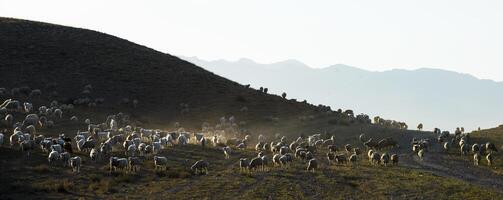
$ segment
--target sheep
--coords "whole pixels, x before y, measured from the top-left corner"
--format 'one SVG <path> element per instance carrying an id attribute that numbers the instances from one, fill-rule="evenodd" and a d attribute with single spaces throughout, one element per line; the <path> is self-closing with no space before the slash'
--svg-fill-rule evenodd
<path id="1" fill-rule="evenodd" d="M 282 147 L 281 147 L 279 152 L 281 155 L 285 155 L 287 152 L 288 154 L 289 148 L 285 146 L 284 146 Z"/>
<path id="2" fill-rule="evenodd" d="M 178 137 L 177 141 L 178 139 L 178 145 L 185 146 L 187 143 L 188 142 L 186 136 L 182 134 Z"/>
<path id="3" fill-rule="evenodd" d="M 55 164 L 55 163 L 59 158 L 59 153 L 56 151 L 51 151 L 48 156 L 48 160 L 49 164 Z"/>
<path id="4" fill-rule="evenodd" d="M 450 144 L 449 142 L 444 142 L 443 146 L 443 150 L 446 152 L 450 151 L 449 150 Z"/>
<path id="5" fill-rule="evenodd" d="M 388 153 L 383 153 L 381 156 L 381 161 L 384 166 L 387 166 L 388 162 L 389 164 L 390 158 L 390 157 Z"/>
<path id="6" fill-rule="evenodd" d="M 134 144 L 130 144 L 126 149 L 125 155 L 128 156 L 136 156 L 137 148 Z"/>
<path id="7" fill-rule="evenodd" d="M 4 119 L 6 125 L 10 127 L 14 122 L 14 116 L 11 114 L 7 114 Z"/>
<path id="8" fill-rule="evenodd" d="M 70 165 L 72 168 L 72 172 L 80 173 L 78 172 L 80 172 L 81 162 L 81 158 L 79 156 L 75 156 L 75 157 L 70 158 L 69 163 L 70 161 Z"/>
<path id="9" fill-rule="evenodd" d="M 318 167 L 318 165 L 317 160 L 313 158 L 314 159 L 310 159 L 308 163 L 307 169 L 305 170 L 310 171 L 315 172 L 315 171 Z"/>
<path id="10" fill-rule="evenodd" d="M 472 145 L 472 149 L 471 147 L 473 153 L 478 153 L 480 150 L 480 146 L 476 143 Z"/>
<path id="11" fill-rule="evenodd" d="M 4 142 L 4 137 L 5 137 L 3 133 L 0 133 L 0 146 L 2 146 Z"/>
<path id="12" fill-rule="evenodd" d="M 37 114 L 28 114 L 25 118 L 22 124 L 26 127 L 27 126 L 31 125 L 36 126 L 38 123 L 40 118 L 39 117 Z"/>
<path id="13" fill-rule="evenodd" d="M 167 165 L 168 161 L 166 157 L 156 156 L 154 156 L 154 160 L 155 170 L 161 169 L 162 171 L 162 169 L 167 170 Z"/>
<path id="14" fill-rule="evenodd" d="M 255 149 L 257 151 L 261 151 L 266 149 L 263 149 L 263 144 L 264 143 L 260 142 L 256 144 Z"/>
<path id="15" fill-rule="evenodd" d="M 105 142 L 101 144 L 100 147 L 100 154 L 104 155 L 105 156 L 109 155 L 112 151 L 112 144 L 108 142 Z"/>
<path id="16" fill-rule="evenodd" d="M 63 149 L 61 145 L 59 144 L 55 144 L 50 146 L 51 151 L 57 151 L 58 153 L 62 153 L 63 151 Z"/>
<path id="17" fill-rule="evenodd" d="M 280 159 L 281 155 L 280 154 L 276 154 L 274 156 L 273 154 L 273 159 L 272 159 L 274 167 L 275 166 L 280 166 L 281 164 Z"/>
<path id="18" fill-rule="evenodd" d="M 367 156 L 368 154 L 369 161 L 371 161 L 372 155 L 374 152 L 372 149 L 370 151 L 369 149 Z"/>
<path id="19" fill-rule="evenodd" d="M 65 167 L 69 165 L 69 161 L 71 157 L 70 154 L 71 153 L 65 152 L 59 154 L 60 158 L 60 159 L 62 162 L 63 167 Z"/>
<path id="20" fill-rule="evenodd" d="M 264 135 L 260 134 L 258 137 L 259 144 L 260 143 L 265 143 L 266 139 Z"/>
<path id="21" fill-rule="evenodd" d="M 247 158 L 240 158 L 239 163 L 240 172 L 246 171 L 248 169 L 249 163 Z"/>
<path id="22" fill-rule="evenodd" d="M 142 163 L 141 160 L 137 157 L 129 157 L 128 160 L 128 165 L 129 171 L 135 171 L 133 172 L 139 171 L 137 170 L 141 167 Z"/>
<path id="23" fill-rule="evenodd" d="M 488 142 L 484 145 L 486 146 L 485 149 L 491 153 L 492 152 L 496 152 L 498 151 L 496 147 L 493 143 L 489 142 Z"/>
<path id="24" fill-rule="evenodd" d="M 345 164 L 347 160 L 345 155 L 344 154 L 340 154 L 335 156 L 335 160 L 337 164 Z"/>
<path id="25" fill-rule="evenodd" d="M 85 141 L 84 141 L 83 145 L 82 143 L 81 151 L 87 152 L 89 150 L 95 148 L 96 144 L 96 140 L 92 139 L 89 140 L 89 139 Z"/>
<path id="26" fill-rule="evenodd" d="M 334 145 L 328 145 L 328 150 L 331 152 L 336 152 L 337 150 L 337 149 L 336 145 L 332 144 Z"/>
<path id="27" fill-rule="evenodd" d="M 231 148 L 228 146 L 224 147 L 222 149 L 224 153 L 225 157 L 225 159 L 229 159 L 230 157 L 231 152 Z"/>
<path id="28" fill-rule="evenodd" d="M 117 169 L 121 169 L 123 170 L 127 168 L 128 164 L 128 160 L 126 158 L 110 157 L 109 168 L 111 174 L 112 171 L 116 171 Z"/>
<path id="29" fill-rule="evenodd" d="M 208 174 L 208 170 L 209 164 L 206 160 L 198 160 L 192 165 L 190 169 L 196 174 L 201 173 L 203 173 Z"/>
<path id="30" fill-rule="evenodd" d="M 30 113 L 33 109 L 33 104 L 26 102 L 24 103 L 23 104 L 24 110 L 26 113 Z"/>
<path id="31" fill-rule="evenodd" d="M 379 153 L 375 152 L 374 151 L 371 155 L 370 160 L 371 164 L 374 165 L 379 165 L 380 161 L 380 159 L 381 155 Z"/>
<path id="32" fill-rule="evenodd" d="M 72 116 L 70 119 L 70 121 L 74 122 L 78 122 L 78 117 L 76 116 Z"/>
<path id="33" fill-rule="evenodd" d="M 90 159 L 93 161 L 97 161 L 99 158 L 99 151 L 93 148 L 93 150 L 92 148 L 90 152 L 89 156 L 90 154 Z"/>
<path id="34" fill-rule="evenodd" d="M 253 158 L 250 162 L 248 168 L 250 170 L 256 170 L 263 167 L 263 162 L 262 158 Z"/>
<path id="35" fill-rule="evenodd" d="M 27 141 L 24 141 L 20 143 L 21 149 L 23 152 L 27 152 L 27 156 L 30 157 L 31 153 L 31 152 L 34 148 L 34 141 L 30 140 L 25 140 Z"/>
<path id="36" fill-rule="evenodd" d="M 246 148 L 246 144 L 243 142 L 239 144 L 235 147 L 242 150 Z"/>
<path id="37" fill-rule="evenodd" d="M 345 147 L 346 152 L 351 153 L 352 147 L 350 144 L 346 144 Z"/>
<path id="38" fill-rule="evenodd" d="M 475 166 L 478 166 L 480 162 L 481 158 L 480 152 L 479 154 L 478 152 L 473 155 L 474 163 Z"/>
<path id="39" fill-rule="evenodd" d="M 73 150 L 71 142 L 67 142 L 65 141 L 63 145 L 63 149 L 66 151 L 70 153 L 73 153 Z"/>
<path id="40" fill-rule="evenodd" d="M 161 150 L 161 142 L 153 142 L 152 145 L 153 149 L 153 153 L 156 154 L 160 152 Z"/>
<path id="41" fill-rule="evenodd" d="M 353 148 L 353 153 L 357 155 L 360 155 L 362 153 L 360 148 Z"/>
<path id="42" fill-rule="evenodd" d="M 393 165 L 397 165 L 399 161 L 399 158 L 397 154 L 392 154 L 391 157 L 391 162 Z"/>
<path id="43" fill-rule="evenodd" d="M 358 155 L 354 153 L 355 154 L 352 154 L 349 158 L 349 163 L 350 161 L 353 165 L 357 163 L 358 157 Z"/>
<path id="44" fill-rule="evenodd" d="M 488 166 L 491 166 L 493 163 L 493 156 L 490 152 L 488 155 L 487 153 L 486 159 L 488 163 Z"/>
<path id="45" fill-rule="evenodd" d="M 328 165 L 331 165 L 333 161 L 335 161 L 336 154 L 334 153 L 336 152 L 327 152 L 326 156 L 328 161 Z"/>
<path id="46" fill-rule="evenodd" d="M 423 149 L 419 150 L 419 152 L 417 154 L 420 160 L 423 160 L 425 155 L 425 151 L 426 150 Z"/>

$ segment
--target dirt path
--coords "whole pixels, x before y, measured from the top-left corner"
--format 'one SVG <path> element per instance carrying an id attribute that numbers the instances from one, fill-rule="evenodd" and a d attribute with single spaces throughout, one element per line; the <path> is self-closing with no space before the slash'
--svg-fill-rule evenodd
<path id="1" fill-rule="evenodd" d="M 493 189 L 503 188 L 503 176 L 495 174 L 485 166 L 474 166 L 472 162 L 472 156 L 468 155 L 464 157 L 454 156 L 453 153 L 449 154 L 441 151 L 438 145 L 435 145 L 426 155 L 424 159 L 420 160 L 416 154 L 412 152 L 408 153 L 402 153 L 400 154 L 402 166 L 428 171 L 438 176 L 455 178 L 463 180 L 467 182 L 485 187 L 495 188 Z M 502 190 L 495 190 L 502 193 Z"/>

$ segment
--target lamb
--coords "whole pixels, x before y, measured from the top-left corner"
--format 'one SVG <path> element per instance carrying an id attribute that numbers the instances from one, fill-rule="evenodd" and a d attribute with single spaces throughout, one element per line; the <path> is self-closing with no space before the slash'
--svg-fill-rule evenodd
<path id="1" fill-rule="evenodd" d="M 477 166 L 480 164 L 481 157 L 480 152 L 479 154 L 478 152 L 474 154 L 473 157 L 474 161 L 474 165 Z"/>
<path id="2" fill-rule="evenodd" d="M 488 163 L 488 166 L 491 166 L 493 163 L 493 156 L 490 152 L 488 155 L 487 153 L 486 159 Z"/>
<path id="3" fill-rule="evenodd" d="M 247 169 L 249 165 L 248 159 L 246 158 L 241 158 L 239 161 L 240 172 L 242 172 L 246 170 L 247 170 Z"/>
<path id="4" fill-rule="evenodd" d="M 194 174 L 203 173 L 208 174 L 208 170 L 209 164 L 207 161 L 203 160 L 199 160 L 193 164 L 190 169 L 194 172 L 196 173 Z"/>
<path id="5" fill-rule="evenodd" d="M 60 158 L 60 159 L 62 162 L 63 167 L 65 167 L 69 165 L 69 161 L 71 157 L 70 154 L 71 153 L 65 152 L 59 154 Z"/>
<path id="6" fill-rule="evenodd" d="M 128 165 L 129 171 L 135 171 L 133 172 L 139 171 L 137 170 L 141 167 L 142 163 L 141 160 L 137 157 L 129 157 L 128 160 Z"/>
<path id="7" fill-rule="evenodd" d="M 317 160 L 313 158 L 314 159 L 310 159 L 308 163 L 307 170 L 308 171 L 310 171 L 315 172 L 315 171 L 318 167 L 318 165 Z"/>
<path id="8" fill-rule="evenodd" d="M 163 170 L 161 169 L 167 170 L 167 165 L 168 161 L 166 157 L 156 156 L 154 156 L 154 162 L 155 168 L 156 170 L 160 169 Z"/>
<path id="9" fill-rule="evenodd" d="M 225 159 L 229 159 L 230 157 L 231 152 L 231 148 L 228 146 L 224 147 L 222 149 L 224 153 L 225 157 Z"/>
<path id="10" fill-rule="evenodd" d="M 126 158 L 110 157 L 109 168 L 110 172 L 115 171 L 118 169 L 122 169 L 123 170 L 127 168 L 128 164 L 128 160 Z"/>
<path id="11" fill-rule="evenodd" d="M 390 157 L 388 153 L 383 153 L 381 157 L 381 161 L 384 166 L 387 166 L 388 162 L 389 164 L 390 158 Z"/>
<path id="12" fill-rule="evenodd" d="M 256 170 L 260 168 L 263 168 L 263 162 L 262 158 L 253 158 L 250 162 L 249 167 L 248 165 L 249 170 Z"/>
<path id="13" fill-rule="evenodd" d="M 81 162 L 81 158 L 79 156 L 75 156 L 75 157 L 70 158 L 69 163 L 70 161 L 70 165 L 72 168 L 72 172 L 80 173 L 78 172 L 80 172 Z"/>
<path id="14" fill-rule="evenodd" d="M 56 151 L 52 151 L 49 153 L 48 160 L 49 164 L 55 164 L 59 158 L 59 153 Z"/>
<path id="15" fill-rule="evenodd" d="M 393 165 L 397 165 L 399 161 L 399 158 L 397 154 L 392 154 L 391 157 L 391 161 Z"/>

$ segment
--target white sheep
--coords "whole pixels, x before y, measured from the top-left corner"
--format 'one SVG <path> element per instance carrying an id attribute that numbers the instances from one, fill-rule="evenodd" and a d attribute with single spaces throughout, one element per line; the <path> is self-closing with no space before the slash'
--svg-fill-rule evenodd
<path id="1" fill-rule="evenodd" d="M 168 161 L 166 157 L 156 156 L 154 156 L 154 162 L 155 168 L 156 170 L 161 169 L 162 171 L 162 169 L 166 170 L 167 169 L 167 165 Z"/>
<path id="2" fill-rule="evenodd" d="M 486 157 L 487 163 L 488 161 L 488 166 L 491 166 L 493 163 L 493 156 L 490 152 Z"/>
<path id="3" fill-rule="evenodd" d="M 79 156 L 75 156 L 75 157 L 70 158 L 69 163 L 70 161 L 70 165 L 72 168 L 72 172 L 80 173 L 78 172 L 80 172 L 81 162 L 81 158 Z"/>
<path id="4" fill-rule="evenodd" d="M 56 151 L 51 151 L 48 156 L 48 160 L 49 164 L 54 164 L 58 161 L 59 157 L 59 153 Z"/>

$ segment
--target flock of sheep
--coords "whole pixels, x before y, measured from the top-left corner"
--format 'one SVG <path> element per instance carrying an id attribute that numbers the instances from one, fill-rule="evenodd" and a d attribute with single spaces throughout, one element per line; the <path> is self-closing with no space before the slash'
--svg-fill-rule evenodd
<path id="1" fill-rule="evenodd" d="M 37 128 L 52 128 L 56 122 L 62 119 L 66 111 L 73 109 L 73 104 L 60 104 L 56 101 L 51 102 L 48 106 L 41 106 L 35 110 L 33 104 L 9 99 L 0 105 L 0 113 L 3 118 L 2 123 L 12 131 L 5 129 L 0 135 L 0 145 L 4 144 L 4 138 L 8 131 L 12 133 L 9 138 L 10 146 L 18 148 L 30 157 L 32 151 L 38 148 L 46 154 L 50 165 L 60 165 L 71 167 L 73 172 L 79 172 L 83 162 L 81 157 L 75 155 L 75 151 L 82 152 L 77 155 L 87 155 L 92 162 L 106 161 L 110 171 L 138 171 L 145 161 L 149 159 L 153 162 L 156 170 L 163 171 L 167 170 L 169 161 L 167 157 L 161 156 L 161 152 L 171 146 L 184 146 L 191 143 L 207 148 L 216 148 L 221 149 L 224 159 L 229 159 L 233 152 L 253 147 L 257 152 L 257 156 L 250 158 L 240 158 L 238 163 L 240 172 L 264 171 L 269 167 L 275 167 L 288 168 L 292 162 L 306 163 L 306 171 L 316 171 L 319 167 L 321 158 L 329 165 L 356 164 L 361 158 L 363 150 L 350 144 L 346 144 L 341 148 L 337 148 L 334 137 L 322 139 L 321 134 L 314 134 L 305 138 L 301 137 L 290 141 L 284 136 L 269 140 L 264 135 L 260 135 L 254 140 L 248 133 L 239 138 L 238 134 L 228 137 L 237 126 L 234 117 L 228 118 L 222 117 L 219 124 L 214 129 L 203 123 L 203 133 L 188 133 L 182 128 L 170 132 L 143 128 L 130 125 L 129 116 L 122 113 L 111 115 L 102 123 L 91 123 L 90 119 L 83 120 L 88 128 L 84 131 L 79 131 L 72 137 L 62 134 L 57 137 L 48 137 L 37 133 Z M 363 134 L 359 138 L 362 144 L 367 150 L 368 161 L 372 165 L 397 165 L 399 161 L 399 154 L 391 154 L 387 151 L 398 146 L 398 142 L 391 138 L 385 138 L 378 141 Z M 470 142 L 469 135 L 457 130 L 453 136 L 448 132 L 434 131 L 439 135 L 438 141 L 447 151 L 457 145 L 464 156 L 470 152 Z M 475 164 L 479 164 L 481 159 L 484 154 L 490 166 L 493 162 L 492 152 L 497 151 L 493 143 L 487 143 L 482 145 L 473 143 L 471 147 Z M 428 139 L 413 139 L 412 144 L 413 150 L 422 160 L 431 144 Z M 191 171 L 197 174 L 208 174 L 209 162 L 205 160 L 199 160 L 189 167 Z M 40 90 L 34 90 L 28 93 L 28 97 L 36 97 L 41 95 Z M 75 122 L 79 121 L 78 117 L 72 116 L 70 120 Z M 121 157 L 111 152 L 124 152 Z M 16 121 L 15 116 L 23 116 L 20 121 Z M 6 90 L 0 88 L 0 95 Z M 85 91 L 92 89 L 86 86 Z M 12 93 L 21 93 L 17 90 Z"/>

